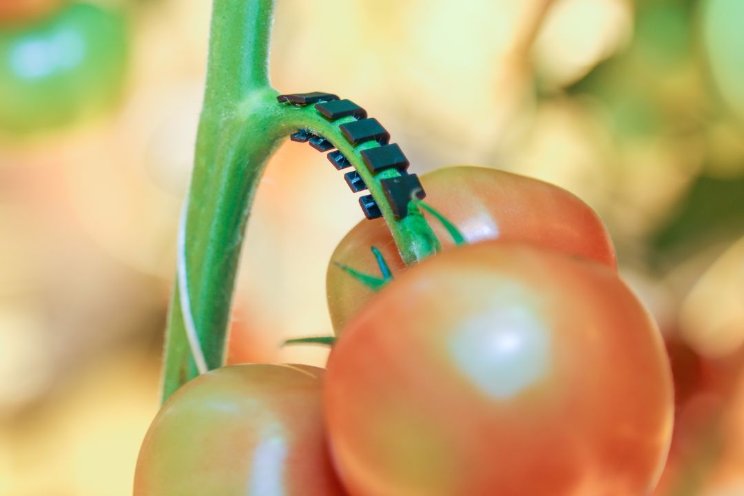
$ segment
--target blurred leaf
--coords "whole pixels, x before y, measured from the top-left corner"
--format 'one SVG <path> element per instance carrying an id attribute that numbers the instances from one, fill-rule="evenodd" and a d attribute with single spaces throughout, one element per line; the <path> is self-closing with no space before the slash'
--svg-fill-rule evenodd
<path id="1" fill-rule="evenodd" d="M 653 236 L 650 243 L 660 258 L 684 248 L 692 249 L 697 248 L 713 239 L 734 238 L 744 234 L 744 175 L 731 178 L 718 178 L 707 176 L 698 177 L 669 219 L 663 223 Z"/>
<path id="2" fill-rule="evenodd" d="M 609 126 L 620 140 L 660 134 L 665 132 L 695 128 L 698 120 L 695 110 L 701 107 L 698 96 L 696 71 L 692 69 L 696 62 L 692 51 L 693 11 L 691 3 L 685 0 L 657 0 L 638 2 L 635 20 L 635 30 L 633 41 L 627 50 L 599 65 L 584 78 L 569 88 L 570 94 L 594 96 L 605 105 L 608 111 Z"/>
<path id="3" fill-rule="evenodd" d="M 681 63 L 689 56 L 691 49 L 691 6 L 689 2 L 674 0 L 636 2 L 638 6 L 636 25 L 636 47 L 646 63 L 653 65 L 656 70 L 672 67 Z"/>
<path id="4" fill-rule="evenodd" d="M 717 87 L 726 102 L 739 117 L 744 119 L 744 3 L 740 0 L 706 0 L 703 6 L 702 28 L 706 52 L 711 72 Z"/>

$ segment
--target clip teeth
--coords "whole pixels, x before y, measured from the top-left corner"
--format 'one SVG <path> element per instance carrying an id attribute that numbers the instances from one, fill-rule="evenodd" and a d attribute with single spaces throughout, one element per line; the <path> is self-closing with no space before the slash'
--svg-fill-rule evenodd
<path id="1" fill-rule="evenodd" d="M 310 93 L 287 94 L 278 96 L 277 99 L 279 103 L 287 103 L 299 106 L 305 106 L 316 103 L 337 100 L 339 96 L 323 92 L 308 92 Z"/>
<path id="2" fill-rule="evenodd" d="M 319 103 L 315 105 L 316 110 L 326 119 L 332 121 L 348 116 L 352 116 L 358 119 L 363 119 L 367 117 L 367 112 L 353 102 L 347 99 Z"/>
<path id="3" fill-rule="evenodd" d="M 348 99 L 340 99 L 337 95 L 321 92 L 309 93 L 287 94 L 278 96 L 277 100 L 281 103 L 304 107 L 312 104 L 320 116 L 331 122 L 346 118 L 354 117 L 343 124 L 336 123 L 345 140 L 354 147 L 373 141 L 380 145 L 359 150 L 363 162 L 370 174 L 375 178 L 379 173 L 389 170 L 395 170 L 400 176 L 379 180 L 382 191 L 390 205 L 395 219 L 400 220 L 408 215 L 409 204 L 413 198 L 424 199 L 425 193 L 417 175 L 408 173 L 409 161 L 397 144 L 389 144 L 390 134 L 376 119 L 367 117 L 367 111 Z M 352 167 L 351 161 L 339 150 L 334 150 L 335 145 L 322 136 L 315 135 L 308 129 L 300 129 L 289 136 L 292 141 L 309 143 L 314 149 L 323 152 L 331 151 L 326 157 L 338 171 Z M 360 205 L 367 219 L 375 219 L 382 216 L 380 208 L 371 194 L 359 196 Z M 352 192 L 356 193 L 368 189 L 366 183 L 357 170 L 344 173 L 344 178 Z"/>
<path id="4" fill-rule="evenodd" d="M 417 199 L 422 199 L 426 196 L 419 179 L 416 174 L 411 174 L 403 176 L 384 179 L 381 182 L 382 189 L 391 206 L 396 219 L 402 219 L 408 214 L 408 205 L 414 195 Z"/>
<path id="5" fill-rule="evenodd" d="M 361 191 L 366 190 L 367 187 L 364 181 L 357 171 L 353 171 L 345 174 L 344 178 L 351 191 L 355 193 Z"/>
<path id="6" fill-rule="evenodd" d="M 387 144 L 390 138 L 389 134 L 375 118 L 369 118 L 342 124 L 339 128 L 348 142 L 355 146 L 368 141 L 376 141 L 381 144 Z"/>
<path id="7" fill-rule="evenodd" d="M 305 130 L 300 130 L 290 135 L 290 140 L 296 142 L 304 143 L 308 141 L 311 135 Z"/>
<path id="8" fill-rule="evenodd" d="M 366 218 L 372 220 L 381 217 L 382 215 L 378 205 L 373 199 L 372 195 L 366 195 L 359 197 L 359 202 L 362 209 L 364 213 Z"/>
<path id="9" fill-rule="evenodd" d="M 308 141 L 311 147 L 318 151 L 323 152 L 333 149 L 334 147 L 331 142 L 322 137 L 318 136 L 312 136 Z"/>
<path id="10" fill-rule="evenodd" d="M 341 151 L 338 150 L 331 152 L 327 155 L 328 159 L 334 166 L 338 170 L 347 169 L 345 168 L 351 167 L 350 161 L 343 155 Z"/>

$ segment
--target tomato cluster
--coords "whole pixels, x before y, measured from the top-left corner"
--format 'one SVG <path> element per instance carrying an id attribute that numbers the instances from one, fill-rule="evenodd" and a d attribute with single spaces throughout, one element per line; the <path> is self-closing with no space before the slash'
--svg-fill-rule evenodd
<path id="1" fill-rule="evenodd" d="M 616 274 L 613 248 L 601 222 L 588 206 L 563 190 L 538 181 L 489 169 L 456 167 L 422 177 L 432 206 L 459 227 L 469 244 L 447 247 L 440 253 L 408 268 L 396 260 L 391 238 L 375 220 L 358 225 L 338 246 L 328 277 L 329 304 L 338 336 L 323 379 L 320 370 L 297 366 L 247 365 L 213 371 L 187 384 L 167 401 L 148 433 L 138 461 L 135 495 L 213 494 L 393 496 L 397 495 L 622 496 L 649 494 L 657 482 L 667 454 L 672 430 L 673 399 L 671 375 L 661 336 L 646 310 Z M 372 244 L 386 254 L 395 276 L 376 294 L 338 268 L 337 262 L 372 272 L 376 261 L 368 252 Z"/>

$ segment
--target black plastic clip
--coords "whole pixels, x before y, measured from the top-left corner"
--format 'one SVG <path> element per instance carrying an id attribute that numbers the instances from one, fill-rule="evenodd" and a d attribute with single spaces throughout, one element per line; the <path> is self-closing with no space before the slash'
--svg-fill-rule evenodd
<path id="1" fill-rule="evenodd" d="M 372 174 L 376 174 L 384 170 L 394 168 L 402 172 L 407 170 L 409 166 L 409 161 L 403 153 L 398 144 L 390 144 L 379 147 L 362 150 L 361 155 L 364 163 Z"/>
<path id="2" fill-rule="evenodd" d="M 402 219 L 408 214 L 408 204 L 414 196 L 419 199 L 423 199 L 426 195 L 418 177 L 415 173 L 408 175 L 381 180 L 381 185 L 384 193 L 390 204 L 396 219 Z"/>
<path id="3" fill-rule="evenodd" d="M 356 104 L 347 99 L 324 102 L 315 105 L 315 107 L 322 116 L 328 120 L 333 121 L 348 116 L 352 116 L 358 119 L 362 119 L 367 117 L 367 112 Z"/>
<path id="4" fill-rule="evenodd" d="M 287 103 L 299 106 L 305 106 L 316 103 L 330 101 L 340 99 L 337 95 L 321 92 L 308 92 L 310 93 L 289 94 L 279 95 L 277 99 L 279 103 Z"/>
<path id="5" fill-rule="evenodd" d="M 327 156 L 329 160 L 334 166 L 337 170 L 341 170 L 347 168 L 351 166 L 350 162 L 340 151 L 336 150 L 337 151 L 330 152 Z"/>
<path id="6" fill-rule="evenodd" d="M 304 143 L 308 141 L 312 135 L 308 131 L 304 130 L 300 130 L 290 135 L 290 140 L 296 142 Z"/>
<path id="7" fill-rule="evenodd" d="M 352 171 L 343 175 L 345 180 L 352 192 L 356 193 L 367 189 L 367 187 L 364 181 L 357 171 Z"/>
<path id="8" fill-rule="evenodd" d="M 381 217 L 382 215 L 379 207 L 371 195 L 364 195 L 359 197 L 359 202 L 362 209 L 367 219 L 375 219 Z"/>
<path id="9" fill-rule="evenodd" d="M 374 140 L 381 144 L 387 144 L 390 138 L 390 134 L 385 129 L 375 118 L 369 118 L 343 124 L 339 128 L 345 137 L 351 144 L 355 146 L 365 142 Z"/>
<path id="10" fill-rule="evenodd" d="M 312 148 L 318 151 L 323 152 L 333 149 L 334 147 L 332 143 L 324 138 L 320 136 L 314 136 L 309 138 L 308 142 Z"/>

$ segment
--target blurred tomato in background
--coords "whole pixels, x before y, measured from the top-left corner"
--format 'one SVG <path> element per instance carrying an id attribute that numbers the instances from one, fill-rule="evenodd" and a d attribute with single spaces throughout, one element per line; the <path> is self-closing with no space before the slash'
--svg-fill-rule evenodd
<path id="1" fill-rule="evenodd" d="M 60 0 L 15 0 L 13 1 L 7 1 L 0 4 L 0 22 L 6 24 L 21 23 L 49 12 L 60 4 Z"/>
<path id="2" fill-rule="evenodd" d="M 391 131 L 419 174 L 450 164 L 485 165 L 536 177 L 567 188 L 595 208 L 608 225 L 617 246 L 620 271 L 653 311 L 667 338 L 675 373 L 678 418 L 670 462 L 656 496 L 730 496 L 744 493 L 744 130 L 744 3 L 737 0 L 531 0 L 423 1 L 277 0 L 271 71 L 275 87 L 286 92 L 325 90 L 356 100 Z M 175 242 L 179 211 L 188 183 L 204 80 L 210 3 L 203 0 L 0 0 L 0 495 L 129 495 L 138 447 L 157 408 L 162 339 L 167 303 L 175 269 Z M 322 366 L 327 352 L 321 348 L 279 346 L 288 337 L 331 333 L 324 288 L 327 262 L 336 244 L 361 217 L 356 200 L 322 154 L 290 142 L 273 157 L 259 189 L 241 263 L 230 349 L 231 363 L 290 361 Z"/>
<path id="3" fill-rule="evenodd" d="M 88 3 L 73 2 L 57 6 L 49 5 L 39 13 L 38 7 L 28 5 L 29 13 L 18 12 L 18 17 L 2 26 L 0 37 L 0 128 L 7 133 L 34 133 L 48 128 L 61 126 L 107 107 L 119 95 L 124 84 L 129 40 L 123 14 L 116 9 L 104 8 Z"/>

